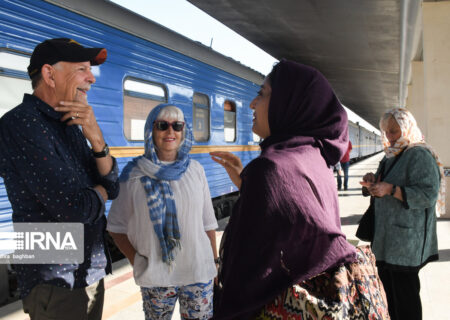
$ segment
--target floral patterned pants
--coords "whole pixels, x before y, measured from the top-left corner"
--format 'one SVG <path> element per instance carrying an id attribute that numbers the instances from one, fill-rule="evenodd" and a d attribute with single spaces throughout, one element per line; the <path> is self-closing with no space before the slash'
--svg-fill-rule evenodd
<path id="1" fill-rule="evenodd" d="M 170 320 L 172 316 L 176 301 L 179 299 L 181 319 L 199 319 L 203 320 L 210 319 L 213 314 L 213 279 L 206 283 L 197 283 L 185 286 L 165 287 L 153 287 L 149 288 L 141 287 L 141 291 L 143 299 L 143 307 L 146 320 Z"/>

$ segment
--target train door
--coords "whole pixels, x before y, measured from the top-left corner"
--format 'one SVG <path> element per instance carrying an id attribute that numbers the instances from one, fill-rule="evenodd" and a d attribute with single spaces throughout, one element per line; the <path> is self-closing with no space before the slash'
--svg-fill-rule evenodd
<path id="1" fill-rule="evenodd" d="M 235 142 L 236 140 L 236 104 L 233 100 L 227 99 L 224 103 L 224 138 L 225 142 Z"/>
<path id="2" fill-rule="evenodd" d="M 32 87 L 27 72 L 27 67 L 29 63 L 29 57 L 27 54 L 0 48 L 0 118 L 4 114 L 18 105 L 22 102 L 24 93 L 32 93 Z M 12 223 L 11 218 L 12 210 L 6 194 L 6 190 L 1 177 L 0 180 L 0 231 L 12 231 Z"/>
<path id="3" fill-rule="evenodd" d="M 364 142 L 362 138 L 361 131 L 361 127 L 359 123 L 360 122 L 357 122 L 358 130 L 358 146 L 359 144 L 358 153 L 358 158 L 361 158 L 363 154 L 363 152 L 362 151 Z"/>
<path id="4" fill-rule="evenodd" d="M 209 140 L 210 134 L 210 104 L 208 96 L 204 94 L 198 93 L 194 93 L 193 100 L 193 133 L 195 141 L 201 142 L 205 142 Z"/>
<path id="5" fill-rule="evenodd" d="M 29 57 L 27 54 L 0 48 L 0 117 L 18 105 L 22 102 L 24 93 L 32 93 L 32 87 L 27 72 L 27 67 L 29 64 Z M 11 217 L 12 213 L 11 205 L 8 199 L 5 187 L 2 178 L 0 178 L 0 232 L 9 232 L 13 231 L 12 221 Z M 8 269 L 10 268 L 5 264 L 0 264 L 0 303 L 4 302 L 9 296 Z M 1 250 L 2 254 L 11 253 L 7 250 Z"/>

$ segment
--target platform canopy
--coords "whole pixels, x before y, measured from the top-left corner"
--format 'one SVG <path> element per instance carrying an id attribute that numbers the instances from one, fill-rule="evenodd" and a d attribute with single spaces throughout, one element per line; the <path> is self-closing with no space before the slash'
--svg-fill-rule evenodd
<path id="1" fill-rule="evenodd" d="M 421 0 L 320 0 L 316 1 L 308 0 L 187 0 L 215 18 L 277 59 L 286 58 L 316 67 L 328 78 L 342 103 L 376 127 L 380 116 L 386 109 L 405 104 L 410 73 L 410 60 L 420 60 L 422 55 L 421 42 Z"/>

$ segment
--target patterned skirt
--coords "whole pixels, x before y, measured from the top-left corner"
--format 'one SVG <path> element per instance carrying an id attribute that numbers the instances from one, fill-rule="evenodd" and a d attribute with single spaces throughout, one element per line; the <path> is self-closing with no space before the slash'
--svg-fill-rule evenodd
<path id="1" fill-rule="evenodd" d="M 389 319 L 387 301 L 383 286 L 378 276 L 374 256 L 369 246 L 357 247 L 357 262 L 341 266 L 333 271 L 326 272 L 288 288 L 285 292 L 276 297 L 274 301 L 264 306 L 254 319 L 262 319 L 319 320 L 338 320 L 368 319 L 372 320 L 379 319 Z"/>

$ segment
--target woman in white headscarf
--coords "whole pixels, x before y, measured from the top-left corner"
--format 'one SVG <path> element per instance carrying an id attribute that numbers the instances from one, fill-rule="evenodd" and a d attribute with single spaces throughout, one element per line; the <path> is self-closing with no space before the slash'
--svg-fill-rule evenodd
<path id="1" fill-rule="evenodd" d="M 401 108 L 396 108 L 386 112 L 381 118 L 380 123 L 385 154 L 375 174 L 367 172 L 361 183 L 375 199 L 375 225 L 372 249 L 376 257 L 379 274 L 386 292 L 391 319 L 422 319 L 420 292 L 419 270 L 427 263 L 438 259 L 438 253 L 436 227 L 436 215 L 441 215 L 445 211 L 444 198 L 444 180 L 442 166 L 436 154 L 429 145 L 425 143 L 423 136 L 413 116 L 408 110 Z"/>

